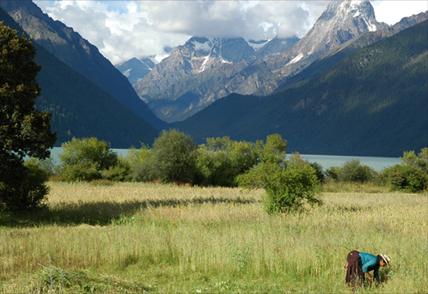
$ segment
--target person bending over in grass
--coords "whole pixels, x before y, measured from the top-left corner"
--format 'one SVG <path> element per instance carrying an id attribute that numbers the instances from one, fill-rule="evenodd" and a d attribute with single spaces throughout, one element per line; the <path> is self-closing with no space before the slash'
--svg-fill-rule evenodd
<path id="1" fill-rule="evenodd" d="M 374 272 L 374 279 L 379 283 L 379 268 L 388 265 L 391 259 L 386 255 L 381 254 L 376 256 L 372 255 L 372 254 L 355 251 L 348 253 L 347 262 L 344 267 L 347 269 L 346 279 L 346 283 L 355 286 L 355 280 L 357 280 L 360 286 L 365 279 L 365 275 L 373 283 L 373 278 L 369 272 L 373 270 Z"/>

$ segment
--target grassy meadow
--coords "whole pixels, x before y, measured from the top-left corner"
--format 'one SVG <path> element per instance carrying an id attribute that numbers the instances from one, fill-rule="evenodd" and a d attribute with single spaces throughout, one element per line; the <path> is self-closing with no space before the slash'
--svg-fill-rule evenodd
<path id="1" fill-rule="evenodd" d="M 322 197 L 325 205 L 313 208 L 307 207 L 299 214 L 271 216 L 264 211 L 261 200 L 263 190 L 248 191 L 228 188 L 206 188 L 136 183 L 75 183 L 49 182 L 50 190 L 47 203 L 49 210 L 17 217 L 0 213 L 0 293 L 141 293 L 145 292 L 182 293 L 353 293 L 344 283 L 346 270 L 342 267 L 350 250 L 357 250 L 374 254 L 387 253 L 392 259 L 391 266 L 380 269 L 381 285 L 357 288 L 354 293 L 428 293 L 428 194 L 327 192 Z"/>

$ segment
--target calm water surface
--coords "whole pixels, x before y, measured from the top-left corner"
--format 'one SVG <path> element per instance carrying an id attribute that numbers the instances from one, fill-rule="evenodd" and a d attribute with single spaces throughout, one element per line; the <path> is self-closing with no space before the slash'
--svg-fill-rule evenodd
<path id="1" fill-rule="evenodd" d="M 322 166 L 324 170 L 325 170 L 333 166 L 342 166 L 346 162 L 353 159 L 359 159 L 361 164 L 367 165 L 374 169 L 375 171 L 379 172 L 383 169 L 400 163 L 402 161 L 397 157 L 376 157 L 354 156 L 343 156 L 321 155 L 312 155 L 300 154 L 304 159 L 308 159 L 309 162 L 316 162 Z M 58 153 L 62 152 L 62 148 L 58 147 L 54 147 L 51 154 L 55 161 L 58 163 Z M 127 149 L 111 149 L 120 155 L 127 155 Z"/>

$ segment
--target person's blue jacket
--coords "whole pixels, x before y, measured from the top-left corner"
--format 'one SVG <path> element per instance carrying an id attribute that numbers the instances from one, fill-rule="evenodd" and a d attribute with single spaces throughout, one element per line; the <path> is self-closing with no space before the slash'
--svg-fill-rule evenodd
<path id="1" fill-rule="evenodd" d="M 374 276 L 375 280 L 379 282 L 379 271 L 380 263 L 379 265 L 380 260 L 378 257 L 368 253 L 364 253 L 360 252 L 359 255 L 361 259 L 361 264 L 360 266 L 363 273 L 367 273 L 370 271 L 374 270 Z"/>

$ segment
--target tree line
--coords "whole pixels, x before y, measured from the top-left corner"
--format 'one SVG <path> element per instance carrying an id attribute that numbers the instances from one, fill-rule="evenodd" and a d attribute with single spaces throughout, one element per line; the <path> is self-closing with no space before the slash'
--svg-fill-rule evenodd
<path id="1" fill-rule="evenodd" d="M 152 182 L 168 184 L 188 184 L 194 186 L 210 186 L 256 188 L 264 188 L 268 196 L 264 201 L 269 212 L 295 210 L 304 203 L 317 204 L 321 203 L 316 195 L 320 195 L 322 182 L 352 182 L 365 183 L 370 182 L 385 186 L 391 190 L 401 190 L 409 192 L 416 192 L 426 190 L 428 185 L 428 148 L 424 148 L 417 155 L 414 151 L 404 152 L 401 163 L 385 169 L 378 173 L 369 166 L 361 164 L 358 159 L 349 160 L 341 166 L 335 166 L 325 170 L 318 163 L 305 160 L 297 153 L 286 156 L 287 141 L 278 134 L 269 135 L 265 141 L 249 142 L 232 140 L 227 136 L 220 138 L 207 138 L 205 144 L 196 145 L 190 136 L 175 129 L 163 131 L 151 147 L 143 144 L 139 149 L 129 148 L 126 155 L 119 155 L 111 149 L 109 144 L 96 138 L 74 139 L 62 144 L 62 151 L 59 155 L 60 164 L 54 165 L 52 159 L 43 160 L 31 159 L 26 163 L 44 171 L 45 175 L 56 181 L 106 181 L 105 184 L 117 181 Z"/>

